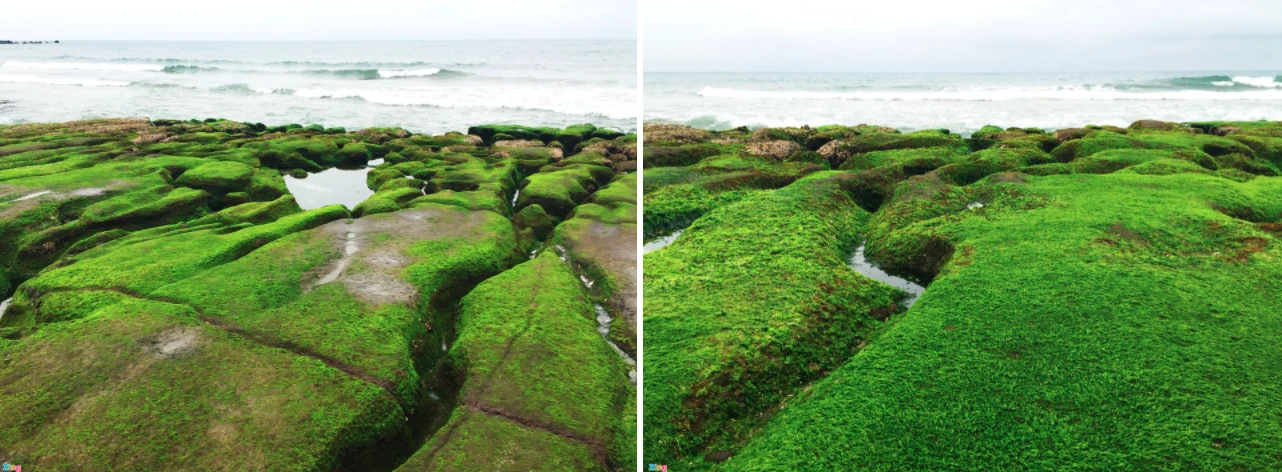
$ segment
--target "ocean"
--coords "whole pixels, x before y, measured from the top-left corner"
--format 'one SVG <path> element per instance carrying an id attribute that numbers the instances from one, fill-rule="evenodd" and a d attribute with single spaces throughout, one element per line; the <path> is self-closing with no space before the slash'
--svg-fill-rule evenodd
<path id="1" fill-rule="evenodd" d="M 353 129 L 398 126 L 414 132 L 437 134 L 481 124 L 500 123 L 561 127 L 586 122 L 627 131 L 635 131 L 638 108 L 635 41 L 419 41 L 397 42 L 117 42 L 113 41 L 26 45 L 0 45 L 0 124 L 60 121 L 105 117 L 146 117 L 154 119 L 222 118 L 273 125 L 296 123 Z"/>
<path id="2" fill-rule="evenodd" d="M 1038 127 L 1050 130 L 1091 124 L 1124 126 L 1140 118 L 1173 121 L 1282 119 L 1282 78 L 1279 71 L 1215 71 L 1207 72 L 1132 73 L 976 74 L 697 73 L 645 73 L 644 120 L 675 122 L 708 129 L 866 123 L 893 127 L 906 131 L 939 127 L 966 134 L 990 124 L 1006 127 Z"/>

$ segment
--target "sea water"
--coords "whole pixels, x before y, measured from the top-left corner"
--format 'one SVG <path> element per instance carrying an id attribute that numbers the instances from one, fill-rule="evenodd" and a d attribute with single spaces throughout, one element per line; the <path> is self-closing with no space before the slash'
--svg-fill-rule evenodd
<path id="1" fill-rule="evenodd" d="M 1136 73 L 968 74 L 742 73 L 645 73 L 645 120 L 676 122 L 709 129 L 867 123 L 909 130 L 943 128 L 965 134 L 990 124 L 1006 127 L 1039 127 L 1049 130 L 1094 124 L 1124 126 L 1140 118 L 1173 121 L 1282 119 L 1282 79 L 1277 71 L 1202 71 L 1196 72 Z"/>
<path id="2" fill-rule="evenodd" d="M 436 41 L 386 42 L 73 42 L 57 44 L 0 45 L 0 124 L 136 116 L 157 119 L 221 118 L 272 125 L 295 123 L 349 128 L 400 126 L 414 132 L 438 134 L 480 124 L 503 123 L 559 127 L 586 122 L 627 131 L 634 131 L 637 112 L 636 49 L 634 41 Z"/>

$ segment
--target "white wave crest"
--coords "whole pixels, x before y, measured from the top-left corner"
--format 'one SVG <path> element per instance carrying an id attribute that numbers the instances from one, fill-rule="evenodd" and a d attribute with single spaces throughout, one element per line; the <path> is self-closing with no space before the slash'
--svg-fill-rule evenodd
<path id="1" fill-rule="evenodd" d="M 63 77 L 43 77 L 32 75 L 0 75 L 0 83 L 18 83 L 52 85 L 66 85 L 90 87 L 123 87 L 131 84 L 128 82 L 86 78 Z"/>
<path id="2" fill-rule="evenodd" d="M 1275 88 L 1282 87 L 1282 83 L 1278 83 L 1275 76 L 1235 76 L 1231 78 L 1233 82 L 1240 83 L 1252 86 L 1266 88 Z"/>
<path id="3" fill-rule="evenodd" d="M 1250 85 L 1273 88 L 1273 90 L 1255 90 L 1238 92 L 1195 90 L 1141 91 L 1121 91 L 1107 87 L 1048 87 L 964 89 L 908 91 L 903 90 L 842 92 L 812 91 L 756 90 L 704 87 L 697 93 L 700 97 L 742 100 L 816 100 L 917 101 L 999 101 L 1022 100 L 1087 100 L 1115 101 L 1128 100 L 1249 101 L 1282 100 L 1282 84 L 1265 86 L 1262 78 L 1246 78 L 1256 82 Z M 1235 77 L 1234 82 L 1240 82 L 1241 77 Z"/>
<path id="4" fill-rule="evenodd" d="M 597 116 L 614 119 L 631 119 L 637 116 L 637 98 L 635 89 L 599 87 L 578 87 L 552 88 L 517 86 L 503 87 L 441 87 L 398 89 L 320 89 L 312 88 L 298 89 L 295 93 L 297 97 L 320 99 L 358 98 L 373 103 L 398 106 L 432 106 L 446 108 L 511 109 L 538 110 L 574 115 Z"/>
<path id="5" fill-rule="evenodd" d="M 2 67 L 8 69 L 43 70 L 87 70 L 110 71 L 130 71 L 134 72 L 145 71 L 161 71 L 166 67 L 162 65 L 146 64 L 92 63 L 70 62 L 33 63 L 10 60 L 4 63 Z"/>
<path id="6" fill-rule="evenodd" d="M 420 77 L 436 75 L 442 71 L 438 68 L 429 68 L 427 69 L 417 69 L 413 70 L 401 69 L 379 69 L 377 72 L 380 78 Z"/>

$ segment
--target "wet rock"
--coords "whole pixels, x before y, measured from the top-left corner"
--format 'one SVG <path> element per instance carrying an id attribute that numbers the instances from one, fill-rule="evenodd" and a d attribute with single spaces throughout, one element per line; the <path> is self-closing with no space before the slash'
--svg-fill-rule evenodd
<path id="1" fill-rule="evenodd" d="M 780 160 L 785 160 L 795 152 L 803 148 L 795 142 L 791 141 L 775 140 L 777 141 L 771 141 L 753 142 L 748 144 L 744 150 L 750 154 Z"/>

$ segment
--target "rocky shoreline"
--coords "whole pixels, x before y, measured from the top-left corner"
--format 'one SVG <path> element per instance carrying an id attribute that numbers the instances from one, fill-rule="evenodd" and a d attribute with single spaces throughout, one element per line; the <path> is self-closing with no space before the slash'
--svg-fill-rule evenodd
<path id="1" fill-rule="evenodd" d="M 1275 400 L 1282 371 L 1270 362 L 1280 351 L 1276 297 L 1282 282 L 1282 122 L 1168 122 L 1141 120 L 1127 127 L 1093 126 L 1055 131 L 988 126 L 966 138 L 943 129 L 907 133 L 870 125 L 711 131 L 655 122 L 645 125 L 644 217 L 646 238 L 682 231 L 675 242 L 645 255 L 644 461 L 683 470 L 895 470 L 1108 469 L 1263 470 L 1282 468 L 1275 446 L 1282 434 L 1281 411 Z M 906 293 L 855 272 L 846 260 L 859 247 L 870 263 L 928 286 L 909 310 Z"/>
<path id="2" fill-rule="evenodd" d="M 0 294 L 14 296 L 0 322 L 0 461 L 51 469 L 95 468 L 293 470 L 486 470 L 500 465 L 565 470 L 631 470 L 635 463 L 635 390 L 627 364 L 599 334 L 595 303 L 624 321 L 612 322 L 608 339 L 635 357 L 636 135 L 583 125 L 560 129 L 497 125 L 431 137 L 393 128 L 352 131 L 318 126 L 276 126 L 220 120 L 103 119 L 0 127 Z M 288 190 L 283 175 L 299 177 L 333 168 L 364 168 L 372 196 L 352 208 L 334 204 L 303 211 Z"/>

